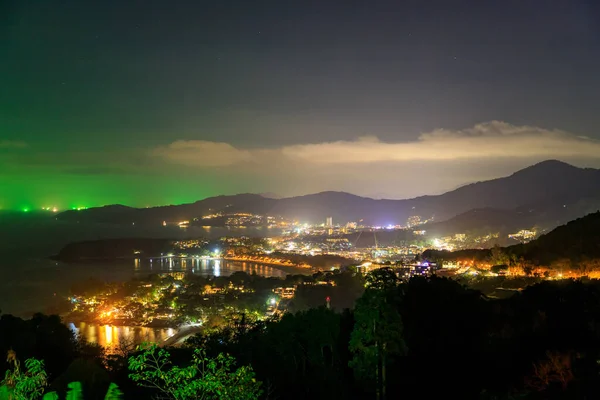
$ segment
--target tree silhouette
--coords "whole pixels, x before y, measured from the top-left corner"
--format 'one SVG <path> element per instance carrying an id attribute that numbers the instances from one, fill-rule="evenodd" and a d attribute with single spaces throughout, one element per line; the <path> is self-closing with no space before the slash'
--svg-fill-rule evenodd
<path id="1" fill-rule="evenodd" d="M 382 268 L 374 271 L 367 276 L 367 288 L 362 297 L 358 300 L 355 310 L 355 322 L 350 341 L 350 350 L 353 354 L 350 364 L 358 379 L 374 385 L 377 399 L 386 399 L 387 380 L 386 371 L 388 365 L 396 355 L 402 354 L 405 346 L 402 337 L 402 320 L 397 309 L 398 299 L 398 279 L 393 271 L 388 268 Z"/>

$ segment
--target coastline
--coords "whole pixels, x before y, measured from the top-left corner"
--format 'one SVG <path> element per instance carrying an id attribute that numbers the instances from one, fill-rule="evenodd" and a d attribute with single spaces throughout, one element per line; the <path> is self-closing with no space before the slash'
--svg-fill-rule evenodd
<path id="1" fill-rule="evenodd" d="M 70 312 L 63 312 L 59 314 L 64 321 L 71 326 L 89 326 L 90 332 L 83 336 L 89 340 L 96 335 L 93 341 L 97 341 L 101 344 L 107 344 L 115 341 L 117 336 L 126 332 L 143 330 L 143 332 L 156 331 L 152 336 L 156 335 L 156 343 L 162 346 L 169 346 L 181 344 L 186 338 L 203 330 L 201 326 L 176 323 L 170 320 L 156 320 L 150 323 L 133 319 L 97 319 L 90 315 L 74 314 Z M 313 273 L 314 269 L 308 266 L 300 267 L 296 265 L 285 263 L 275 259 L 253 259 L 237 257 L 199 257 L 159 256 L 157 257 L 109 257 L 79 259 L 75 263 L 87 264 L 104 263 L 110 264 L 131 263 L 135 260 L 154 260 L 156 265 L 162 259 L 179 263 L 183 260 L 197 259 L 204 260 L 219 261 L 223 264 L 230 264 L 232 269 L 240 269 L 243 262 L 249 271 L 255 266 L 263 265 L 281 271 L 283 276 L 290 274 L 309 275 Z M 168 337 L 163 335 L 168 329 L 170 333 Z M 163 336 L 159 338 L 159 330 Z"/>
<path id="2" fill-rule="evenodd" d="M 204 256 L 200 257 L 188 256 L 189 257 L 171 256 L 173 257 L 165 256 L 135 257 L 131 256 L 125 257 L 80 257 L 76 259 L 74 258 L 63 258 L 58 255 L 54 255 L 47 258 L 51 260 L 69 264 L 72 263 L 89 263 L 108 262 L 106 263 L 114 262 L 133 261 L 137 259 L 149 260 L 164 259 L 190 259 L 213 260 L 218 260 L 234 262 L 258 264 L 267 265 L 278 269 L 288 274 L 298 274 L 309 275 L 317 271 L 311 266 L 304 267 L 296 264 L 292 264 L 284 263 L 273 260 L 252 259 L 236 257 L 208 257 Z"/>
<path id="3" fill-rule="evenodd" d="M 176 328 L 176 332 L 161 343 L 158 343 L 159 346 L 164 347 L 175 346 L 186 340 L 188 338 L 201 332 L 202 332 L 203 328 L 201 325 L 199 326 L 181 325 L 180 327 Z"/>
<path id="4" fill-rule="evenodd" d="M 289 274 L 300 274 L 309 275 L 315 272 L 314 267 L 303 267 L 296 265 L 278 262 L 273 260 L 274 261 L 255 260 L 246 258 L 232 257 L 222 257 L 221 259 L 226 261 L 241 262 L 256 264 L 260 264 L 272 266 L 277 268 Z"/>

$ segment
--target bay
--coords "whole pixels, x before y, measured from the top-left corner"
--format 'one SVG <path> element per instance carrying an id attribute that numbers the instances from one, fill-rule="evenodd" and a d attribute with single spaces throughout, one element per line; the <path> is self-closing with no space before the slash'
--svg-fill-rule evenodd
<path id="1" fill-rule="evenodd" d="M 207 275 L 228 275 L 239 270 L 251 271 L 268 276 L 284 276 L 285 274 L 275 268 L 247 263 L 226 262 L 215 260 L 179 260 L 152 262 L 146 260 L 119 262 L 89 263 L 62 263 L 48 259 L 69 242 L 127 237 L 181 239 L 205 237 L 211 239 L 223 236 L 245 236 L 262 237 L 278 233 L 270 229 L 252 228 L 237 229 L 233 228 L 207 228 L 197 227 L 185 229 L 158 226 L 154 227 L 119 226 L 104 224 L 85 224 L 57 221 L 54 216 L 45 214 L 27 215 L 0 213 L 0 310 L 4 313 L 9 313 L 26 318 L 36 312 L 53 312 L 68 295 L 73 283 L 92 278 L 113 282 L 129 280 L 137 275 L 177 271 L 186 271 Z"/>

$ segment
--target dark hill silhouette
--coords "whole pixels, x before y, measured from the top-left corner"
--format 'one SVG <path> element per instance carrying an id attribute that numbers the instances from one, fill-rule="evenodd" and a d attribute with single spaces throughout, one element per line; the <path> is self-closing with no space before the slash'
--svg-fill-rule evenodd
<path id="1" fill-rule="evenodd" d="M 528 243 L 515 245 L 503 248 L 502 251 L 508 255 L 513 255 L 515 259 L 523 259 L 538 265 L 548 266 L 559 260 L 570 260 L 574 268 L 578 263 L 593 260 L 600 260 L 600 210 L 558 227 L 551 231 Z M 490 257 L 491 253 L 489 249 L 475 249 L 451 252 L 447 251 L 426 250 L 423 254 L 423 258 L 434 260 L 448 260 L 467 259 L 484 260 Z"/>
<path id="2" fill-rule="evenodd" d="M 590 259 L 600 259 L 600 212 L 596 212 L 583 217 L 579 218 L 559 227 L 529 243 L 521 245 L 510 246 L 506 249 L 509 252 L 541 264 L 547 264 L 560 259 L 568 259 L 574 262 L 584 261 Z"/>
<path id="3" fill-rule="evenodd" d="M 477 235 L 483 235 L 491 232 L 498 233 L 502 236 L 524 229 L 534 228 L 539 232 L 545 232 L 587 214 L 597 211 L 600 207 L 600 196 L 583 197 L 579 199 L 555 196 L 540 202 L 511 209 L 487 208 L 471 210 L 441 222 L 426 225 L 421 228 L 426 229 L 429 236 L 444 236 L 456 233 L 465 233 Z"/>
<path id="4" fill-rule="evenodd" d="M 135 238 L 129 239 L 110 239 L 86 241 L 70 243 L 61 249 L 58 255 L 52 258 L 67 262 L 71 261 L 102 260 L 112 260 L 120 258 L 133 258 L 134 251 L 138 251 L 141 257 L 159 257 L 161 253 L 170 251 L 172 249 L 171 240 L 165 239 Z"/>
<path id="5" fill-rule="evenodd" d="M 600 170 L 588 168 L 578 168 L 560 161 L 550 160 L 526 168 L 506 177 L 470 184 L 441 195 L 420 197 L 406 200 L 377 200 L 340 192 L 323 192 L 309 195 L 279 199 L 269 198 L 254 194 L 246 194 L 212 197 L 189 204 L 139 209 L 120 206 L 113 206 L 61 213 L 57 218 L 65 220 L 79 220 L 114 223 L 136 223 L 156 224 L 165 221 L 190 220 L 216 211 L 247 212 L 276 215 L 308 222 L 321 222 L 331 215 L 336 223 L 364 220 L 365 223 L 377 225 L 402 224 L 412 215 L 418 215 L 425 219 L 433 218 L 440 222 L 475 209 L 504 210 L 475 213 L 461 217 L 464 224 L 476 226 L 491 220 L 490 212 L 496 214 L 508 211 L 510 226 L 520 219 L 529 225 L 534 223 L 549 228 L 573 218 L 580 217 L 600 207 Z M 524 218 L 525 213 L 532 213 L 532 217 Z M 461 230 L 450 229 L 457 233 Z"/>
<path id="6" fill-rule="evenodd" d="M 427 231 L 428 236 L 439 237 L 447 236 L 456 233 L 464 233 L 476 235 L 484 235 L 491 232 L 498 232 L 504 236 L 510 233 L 516 232 L 522 229 L 530 228 L 536 224 L 536 214 L 525 211 L 521 211 L 513 209 L 509 210 L 493 208 L 485 208 L 481 209 L 474 209 L 458 215 L 445 221 L 430 224 L 421 227 Z"/>
<path id="7" fill-rule="evenodd" d="M 267 192 L 263 193 L 260 193 L 261 196 L 266 198 L 279 199 L 283 198 L 283 196 L 281 196 L 275 193 L 271 192 Z"/>

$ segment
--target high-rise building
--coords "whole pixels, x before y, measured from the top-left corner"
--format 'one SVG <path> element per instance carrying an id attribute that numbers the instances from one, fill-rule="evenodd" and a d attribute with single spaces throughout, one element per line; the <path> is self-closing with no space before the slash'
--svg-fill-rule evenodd
<path id="1" fill-rule="evenodd" d="M 327 217 L 326 222 L 326 226 L 329 227 L 333 227 L 333 221 L 332 217 Z"/>

